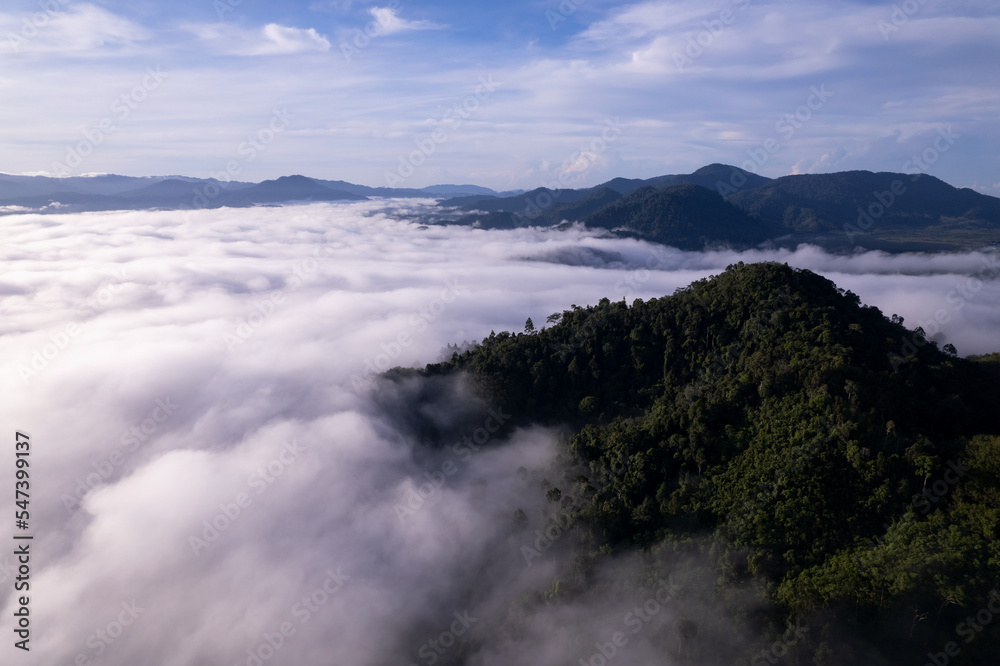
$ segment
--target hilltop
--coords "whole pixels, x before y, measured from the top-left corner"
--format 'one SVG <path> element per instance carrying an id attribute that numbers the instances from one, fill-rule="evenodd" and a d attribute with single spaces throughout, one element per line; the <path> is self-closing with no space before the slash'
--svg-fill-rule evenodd
<path id="1" fill-rule="evenodd" d="M 534 600 L 512 604 L 502 630 L 517 633 L 521 617 L 534 605 L 581 604 L 601 583 L 592 574 L 601 561 L 630 552 L 646 553 L 654 572 L 679 558 L 689 579 L 717 581 L 681 607 L 685 631 L 659 639 L 665 654 L 684 648 L 693 663 L 744 663 L 760 650 L 788 638 L 785 625 L 799 626 L 791 664 L 914 664 L 958 637 L 955 626 L 987 604 L 1000 579 L 1000 390 L 995 380 L 995 356 L 965 361 L 930 342 L 817 274 L 777 264 L 736 265 L 666 297 L 632 303 L 603 301 L 590 308 L 573 307 L 549 317 L 549 327 L 517 333 L 492 333 L 474 348 L 419 371 L 395 370 L 387 375 L 395 381 L 435 381 L 460 374 L 470 376 L 486 404 L 502 405 L 520 425 L 539 423 L 570 428 L 557 463 L 536 486 L 553 508 L 546 520 L 569 526 L 560 545 L 564 566 Z M 1000 623 L 994 623 L 962 650 L 965 663 L 995 663 Z M 711 639 L 723 627 L 743 627 L 739 638 Z M 530 532 L 541 518 L 520 515 L 512 519 Z"/>

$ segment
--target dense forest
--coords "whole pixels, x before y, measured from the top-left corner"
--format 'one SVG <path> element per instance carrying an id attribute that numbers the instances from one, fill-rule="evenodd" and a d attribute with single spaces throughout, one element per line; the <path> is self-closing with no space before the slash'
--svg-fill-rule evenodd
<path id="1" fill-rule="evenodd" d="M 964 248 L 975 249 L 996 243 L 1000 237 L 1000 200 L 965 188 L 956 188 L 930 175 L 859 171 L 792 175 L 771 180 L 730 165 L 711 164 L 690 174 L 662 176 L 644 180 L 617 178 L 592 188 L 577 190 L 541 188 L 513 196 L 472 195 L 443 200 L 440 207 L 464 211 L 458 218 L 440 221 L 489 228 L 512 228 L 520 226 L 557 226 L 565 222 L 581 222 L 590 228 L 603 228 L 684 249 L 702 249 L 708 243 L 752 248 L 764 240 L 793 247 L 804 241 L 840 251 L 861 247 L 891 251 L 931 251 Z"/>
<path id="2" fill-rule="evenodd" d="M 571 564 L 535 594 L 512 601 L 496 631 L 518 636 L 531 609 L 586 602 L 599 586 L 651 587 L 667 568 L 700 592 L 680 599 L 673 629 L 656 638 L 667 664 L 991 664 L 1000 660 L 1000 356 L 960 359 L 950 345 L 942 349 L 894 315 L 889 318 L 821 276 L 781 264 L 740 264 L 660 299 L 572 307 L 518 333 L 491 333 L 482 343 L 420 371 L 394 370 L 389 379 L 469 374 L 482 398 L 504 408 L 517 424 L 546 424 L 567 428 L 558 461 L 533 488 L 546 498 L 547 520 L 565 532 L 557 546 Z M 625 553 L 638 553 L 648 565 L 646 580 L 610 582 L 592 575 L 600 563 Z M 510 529 L 534 530 L 539 518 L 516 511 Z"/>

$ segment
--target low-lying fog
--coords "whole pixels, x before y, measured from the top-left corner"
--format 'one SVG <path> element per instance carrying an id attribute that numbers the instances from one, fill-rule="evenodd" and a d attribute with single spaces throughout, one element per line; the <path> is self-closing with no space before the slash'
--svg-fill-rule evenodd
<path id="1" fill-rule="evenodd" d="M 405 387 L 373 401 L 369 378 L 390 365 L 419 365 L 439 360 L 446 344 L 480 340 L 492 330 L 516 330 L 576 304 L 662 296 L 738 261 L 777 260 L 822 273 L 843 288 L 968 354 L 1000 351 L 1000 268 L 997 253 L 832 256 L 820 250 L 690 253 L 630 240 L 600 238 L 584 229 L 491 231 L 418 225 L 387 218 L 381 202 L 199 211 L 6 216 L 0 219 L 0 390 L 0 427 L 12 443 L 15 429 L 31 435 L 31 664 L 177 665 L 274 664 L 372 666 L 444 663 L 456 657 L 463 635 L 477 637 L 471 664 L 577 664 L 621 627 L 627 610 L 608 604 L 537 616 L 529 634 L 501 642 L 488 622 L 507 601 L 550 580 L 556 557 L 542 557 L 527 566 L 519 542 L 501 529 L 514 509 L 541 512 L 517 467 L 540 471 L 553 454 L 552 433 L 538 428 L 499 437 L 488 432 L 506 418 L 503 405 L 478 405 L 454 385 L 442 386 L 432 418 L 461 424 L 493 447 L 449 446 L 438 455 L 413 455 L 413 438 L 393 412 L 410 400 Z M 6 546 L 0 556 L 1 662 L 16 653 L 12 645 L 15 559 Z M 2 509 L 12 511 L 12 446 L 7 446 Z M 640 664 L 644 643 L 635 640 L 628 660 Z M 418 502 L 413 491 L 434 481 L 439 486 Z M 3 521 L 0 536 L 10 545 L 13 519 Z M 400 200 L 401 210 L 424 204 Z"/>

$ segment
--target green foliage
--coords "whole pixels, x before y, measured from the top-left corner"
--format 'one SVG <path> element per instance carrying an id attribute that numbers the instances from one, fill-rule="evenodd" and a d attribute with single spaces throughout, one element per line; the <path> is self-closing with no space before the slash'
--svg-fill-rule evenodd
<path id="1" fill-rule="evenodd" d="M 955 188 L 932 176 L 856 171 L 825 174 L 802 174 L 769 179 L 725 165 L 712 164 L 691 174 L 658 177 L 646 180 L 615 179 L 593 188 L 577 190 L 539 188 L 527 193 L 505 197 L 477 195 L 444 200 L 442 206 L 469 211 L 453 222 L 483 228 L 509 229 L 524 226 L 557 226 L 569 220 L 684 248 L 701 249 L 706 242 L 751 246 L 767 239 L 793 246 L 804 241 L 843 250 L 858 246 L 889 251 L 935 251 L 979 248 L 1000 242 L 1000 200 L 965 188 Z"/>
<path id="2" fill-rule="evenodd" d="M 759 243 L 775 235 L 775 229 L 756 218 L 751 217 L 725 200 L 715 192 L 700 186 L 687 184 L 660 189 L 645 186 L 589 215 L 583 221 L 587 226 L 611 229 L 623 229 L 648 239 L 669 244 L 684 249 L 702 249 L 709 242 L 743 245 Z"/>
<path id="3" fill-rule="evenodd" d="M 762 637 L 778 640 L 787 622 L 800 621 L 812 627 L 799 647 L 821 663 L 848 663 L 858 658 L 854 645 L 871 644 L 889 662 L 919 663 L 921 655 L 953 639 L 956 623 L 987 604 L 989 591 L 1000 584 L 1000 391 L 991 369 L 994 357 L 968 362 L 923 344 L 902 364 L 891 362 L 913 333 L 819 275 L 777 264 L 738 265 L 665 298 L 566 310 L 534 335 L 491 334 L 481 345 L 425 371 L 427 375 L 463 371 L 473 374 L 480 392 L 525 422 L 570 424 L 575 433 L 566 445 L 564 477 L 543 482 L 549 501 L 559 502 L 566 488 L 583 488 L 573 512 L 580 529 L 588 528 L 605 550 L 587 547 L 587 558 L 634 548 L 649 552 L 707 539 L 701 547 L 718 575 L 717 593 L 734 617 L 757 617 Z M 760 585 L 776 610 L 763 619 L 733 600 L 735 591 L 748 584 Z M 1000 641 L 999 620 L 966 653 L 985 654 Z M 676 629 L 683 640 L 693 639 L 698 625 L 685 621 Z"/>
<path id="4" fill-rule="evenodd" d="M 729 199 L 748 213 L 770 220 L 780 221 L 785 227 L 802 232 L 829 231 L 842 232 L 844 225 L 858 225 L 860 207 L 864 212 L 878 202 L 874 195 L 881 192 L 884 202 L 892 192 L 891 205 L 882 207 L 882 213 L 874 217 L 876 229 L 917 229 L 931 227 L 948 221 L 954 229 L 959 221 L 969 224 L 982 224 L 995 230 L 997 216 L 1000 212 L 1000 200 L 966 189 L 957 189 L 931 176 L 906 177 L 897 173 L 851 171 L 828 174 L 811 174 L 788 176 L 770 181 L 763 186 L 733 194 Z M 857 233 L 864 233 L 855 226 Z"/>

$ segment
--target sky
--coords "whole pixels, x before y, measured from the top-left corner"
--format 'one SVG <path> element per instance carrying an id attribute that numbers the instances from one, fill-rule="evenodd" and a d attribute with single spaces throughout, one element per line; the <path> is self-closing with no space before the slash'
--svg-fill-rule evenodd
<path id="1" fill-rule="evenodd" d="M 296 173 L 375 186 L 419 187 L 439 183 L 472 183 L 500 189 L 531 188 L 556 182 L 589 187 L 616 176 L 643 177 L 688 172 L 713 162 L 734 164 L 768 177 L 855 169 L 930 173 L 952 184 L 1000 196 L 1000 4 L 959 0 L 908 0 L 904 2 L 735 0 L 619 3 L 602 0 L 518 0 L 501 3 L 399 0 L 371 4 L 349 0 L 225 0 L 125 1 L 6 0 L 0 11 L 0 173 L 179 175 L 255 181 Z"/>
<path id="2" fill-rule="evenodd" d="M 504 405 L 476 401 L 461 380 L 389 386 L 374 375 L 392 365 L 417 366 L 442 359 L 448 344 L 480 340 L 492 331 L 521 330 L 528 316 L 540 326 L 550 314 L 596 301 L 659 297 L 739 261 L 776 260 L 820 272 L 838 285 L 965 354 L 995 351 L 1000 309 L 998 253 L 828 255 L 819 249 L 691 252 L 575 228 L 561 232 L 536 228 L 489 231 L 456 226 L 421 229 L 400 214 L 433 202 L 399 199 L 388 212 L 383 201 L 237 209 L 7 215 L 0 226 L 0 430 L 31 437 L 31 654 L 13 648 L 15 557 L 0 554 L 0 662 L 31 665 L 182 666 L 346 663 L 365 666 L 446 664 L 455 652 L 430 655 L 430 640 L 456 645 L 452 627 L 476 646 L 472 666 L 561 666 L 591 657 L 596 639 L 608 640 L 637 599 L 589 598 L 587 605 L 526 606 L 525 632 L 498 631 L 512 601 L 527 591 L 543 589 L 571 563 L 539 484 L 555 462 L 556 431 L 539 427 L 486 432 L 511 416 Z M 722 644 L 742 635 L 697 590 L 714 590 L 715 573 L 705 580 L 667 560 L 656 563 L 656 576 L 684 592 L 629 639 L 626 663 L 652 663 L 656 636 L 669 635 L 678 612 L 703 618 L 701 640 Z M 434 454 L 409 424 L 418 412 L 455 438 Z M 623 580 L 648 570 L 649 563 L 623 558 L 594 573 Z M 506 527 L 517 508 L 531 521 L 525 536 Z M 0 540 L 10 545 L 13 521 L 2 522 Z M 536 541 L 535 531 L 552 529 L 553 544 Z M 455 447 L 467 436 L 483 445 Z"/>

